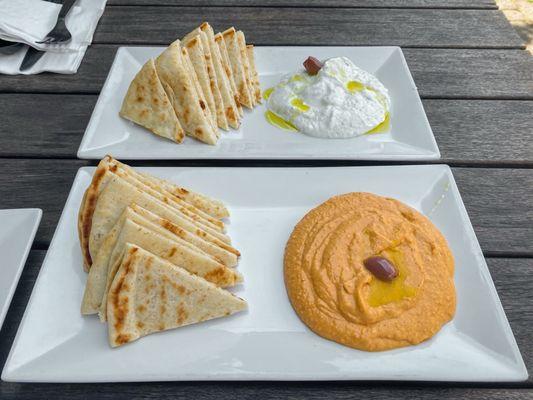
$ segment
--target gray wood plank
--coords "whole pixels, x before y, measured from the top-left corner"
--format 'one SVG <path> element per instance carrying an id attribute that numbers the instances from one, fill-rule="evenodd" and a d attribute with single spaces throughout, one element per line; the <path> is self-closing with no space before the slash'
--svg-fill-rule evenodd
<path id="1" fill-rule="evenodd" d="M 529 53 L 519 50 L 483 50 L 461 49 L 409 49 L 403 50 L 420 95 L 427 98 L 479 98 L 493 99 L 504 98 L 533 99 L 533 58 Z M 2 76 L 0 80 L 0 92 L 31 93 L 37 92 L 50 93 L 98 93 L 101 89 L 115 55 L 118 45 L 94 45 L 89 48 L 77 74 L 73 75 L 45 74 L 29 76 Z"/>
<path id="2" fill-rule="evenodd" d="M 190 0 L 111 0 L 106 3 L 111 6 L 118 5 L 130 5 L 149 6 L 153 5 L 162 6 L 223 6 L 228 7 L 233 6 L 276 7 L 325 7 L 370 8 L 425 8 L 444 9 L 448 8 L 469 9 L 496 9 L 497 7 L 494 1 L 490 0 L 477 0 L 473 1 L 465 0 L 451 0 L 447 1 L 439 0 L 385 0 L 381 1 L 369 0 L 360 0 L 356 1 L 352 0 L 200 0 L 196 1 Z"/>
<path id="3" fill-rule="evenodd" d="M 42 220 L 34 241 L 34 246 L 40 247 L 48 245 L 55 230 L 76 173 L 79 168 L 88 164 L 88 162 L 79 160 L 22 160 L 0 160 L 0 209 L 7 208 L 21 208 L 34 207 L 43 209 Z"/>
<path id="4" fill-rule="evenodd" d="M 430 99 L 423 102 L 432 128 L 442 153 L 443 161 L 452 164 L 462 164 L 533 165 L 533 143 L 531 136 L 533 129 L 530 116 L 533 115 L 533 101 L 459 100 L 436 100 Z M 4 118 L 0 127 L 0 157 L 75 158 L 78 147 L 97 99 L 95 95 L 0 94 L 0 107 L 3 111 Z"/>
<path id="5" fill-rule="evenodd" d="M 323 8 L 272 8 L 250 7 L 229 8 L 207 7 L 166 7 L 148 6 L 144 7 L 120 6 L 107 8 L 100 21 L 94 36 L 94 43 L 155 44 L 167 44 L 189 32 L 205 20 L 210 22 L 215 29 L 225 29 L 232 24 L 245 32 L 249 41 L 256 44 L 315 45 L 393 45 L 418 47 L 505 48 L 524 48 L 524 43 L 500 11 L 496 10 L 377 9 Z"/>
<path id="6" fill-rule="evenodd" d="M 533 58 L 528 52 L 520 51 L 489 50 L 485 51 L 434 50 L 404 49 L 405 56 L 420 93 L 426 97 L 469 98 L 533 98 Z"/>
<path id="7" fill-rule="evenodd" d="M 442 162 L 454 164 L 464 162 L 482 165 L 493 164 L 531 164 L 533 160 L 533 142 L 531 138 L 533 131 L 533 124 L 531 118 L 533 114 L 533 101 L 467 100 L 444 100 L 424 99 L 423 104 L 441 152 Z"/>
<path id="8" fill-rule="evenodd" d="M 475 386 L 487 386 L 482 384 L 465 385 L 461 388 L 454 388 L 447 384 L 396 383 L 316 382 L 241 382 L 165 383 L 145 383 L 121 385 L 99 384 L 97 389 L 92 385 L 21 384 L 0 382 L 0 391 L 3 399 L 83 399 L 98 390 L 98 399 L 126 399 L 135 398 L 142 399 L 179 398 L 183 396 L 200 399 L 223 398 L 230 393 L 247 398 L 259 396 L 263 398 L 310 398 L 314 399 L 335 398 L 343 399 L 352 398 L 356 389 L 358 397 L 377 399 L 409 398 L 432 399 L 470 398 L 475 399 L 524 399 L 533 397 L 528 389 L 475 389 Z M 530 374 L 533 369 L 533 350 L 530 345 L 533 339 L 533 333 L 530 328 L 533 324 L 533 259 L 488 259 L 488 265 L 506 313 Z M 0 332 L 0 366 L 4 363 L 46 252 L 37 250 L 31 252 L 20 280 L 3 328 Z M 531 376 L 528 381 L 514 385 L 518 387 L 531 387 L 532 381 Z"/>
<path id="9" fill-rule="evenodd" d="M 530 223 L 533 219 L 533 169 L 509 169 L 453 168 L 454 174 L 482 248 L 486 254 L 533 255 L 533 227 Z M 0 208 L 35 207 L 43 208 L 44 213 L 40 228 L 36 237 L 37 245 L 47 245 L 51 239 L 77 169 L 90 163 L 82 160 L 53 160 L 1 159 L 0 168 L 3 172 L 0 176 Z M 234 162 L 193 162 L 189 161 L 160 163 L 150 161 L 148 165 L 172 165 L 190 166 L 213 165 L 231 166 L 238 164 Z M 279 166 L 312 165 L 317 163 L 298 163 L 287 161 L 283 162 L 241 162 L 240 165 L 274 165 Z M 336 163 L 342 165 L 356 163 Z M 132 161 L 132 165 L 139 164 Z"/>

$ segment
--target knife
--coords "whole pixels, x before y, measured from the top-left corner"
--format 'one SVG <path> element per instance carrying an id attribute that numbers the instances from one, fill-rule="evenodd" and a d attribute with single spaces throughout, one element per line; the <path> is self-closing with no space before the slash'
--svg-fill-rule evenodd
<path id="1" fill-rule="evenodd" d="M 19 69 L 20 71 L 24 71 L 32 67 L 47 51 L 38 50 L 28 45 L 28 49 Z M 45 0 L 53 3 L 62 4 L 64 0 Z"/>
<path id="2" fill-rule="evenodd" d="M 34 48 L 30 46 L 26 46 L 29 48 L 28 49 L 24 58 L 20 66 L 20 71 L 24 71 L 32 67 L 46 52 L 47 51 L 41 51 Z"/>

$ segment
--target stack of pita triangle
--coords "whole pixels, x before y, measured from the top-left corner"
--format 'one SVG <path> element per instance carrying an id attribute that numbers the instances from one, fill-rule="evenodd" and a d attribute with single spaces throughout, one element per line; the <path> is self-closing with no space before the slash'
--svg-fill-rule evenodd
<path id="1" fill-rule="evenodd" d="M 253 45 L 247 45 L 242 31 L 237 31 L 232 27 L 221 33 L 215 34 L 211 26 L 205 22 L 180 40 L 176 40 L 154 60 L 150 59 L 141 69 L 130 85 L 119 114 L 123 117 L 145 127 L 157 135 L 181 144 L 186 134 L 210 145 L 216 144 L 220 136 L 219 128 L 225 130 L 239 128 L 243 114 L 243 106 L 251 109 L 261 102 L 259 81 L 255 63 Z"/>
<path id="2" fill-rule="evenodd" d="M 78 229 L 85 270 L 89 273 L 81 308 L 82 314 L 99 314 L 101 321 L 108 321 L 109 341 L 113 347 L 132 341 L 147 334 L 232 314 L 246 308 L 246 302 L 223 289 L 242 282 L 242 276 L 235 270 L 240 254 L 231 244 L 222 219 L 229 216 L 227 208 L 219 201 L 147 174 L 141 173 L 107 155 L 99 164 L 83 198 L 78 217 Z"/>

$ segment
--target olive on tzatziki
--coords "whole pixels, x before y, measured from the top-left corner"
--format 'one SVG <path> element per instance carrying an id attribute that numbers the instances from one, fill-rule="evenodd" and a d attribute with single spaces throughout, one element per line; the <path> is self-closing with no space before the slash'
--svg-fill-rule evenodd
<path id="1" fill-rule="evenodd" d="M 348 138 L 368 133 L 385 131 L 388 126 L 391 102 L 388 91 L 376 77 L 358 67 L 349 59 L 345 57 L 331 58 L 322 63 L 314 57 L 310 57 L 304 62 L 305 70 L 287 77 L 274 87 L 265 91 L 264 96 L 267 108 L 266 117 L 269 122 L 281 128 L 298 131 L 311 136 L 323 138 Z"/>

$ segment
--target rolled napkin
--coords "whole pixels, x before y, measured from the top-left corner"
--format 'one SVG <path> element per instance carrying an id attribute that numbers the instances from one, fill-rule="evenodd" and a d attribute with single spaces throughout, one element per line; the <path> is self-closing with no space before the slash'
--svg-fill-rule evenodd
<path id="1" fill-rule="evenodd" d="M 0 0 L 0 39 L 27 44 L 35 48 L 46 52 L 36 64 L 28 70 L 21 72 L 19 68 L 26 52 L 26 48 L 11 55 L 0 55 L 0 73 L 9 74 L 34 74 L 46 71 L 69 74 L 76 73 L 87 48 L 92 41 L 94 31 L 105 7 L 106 0 L 77 0 L 66 17 L 65 22 L 67 27 L 72 35 L 72 40 L 66 43 L 48 45 L 36 43 L 43 40 L 56 24 L 61 5 L 47 1 L 37 0 Z"/>

